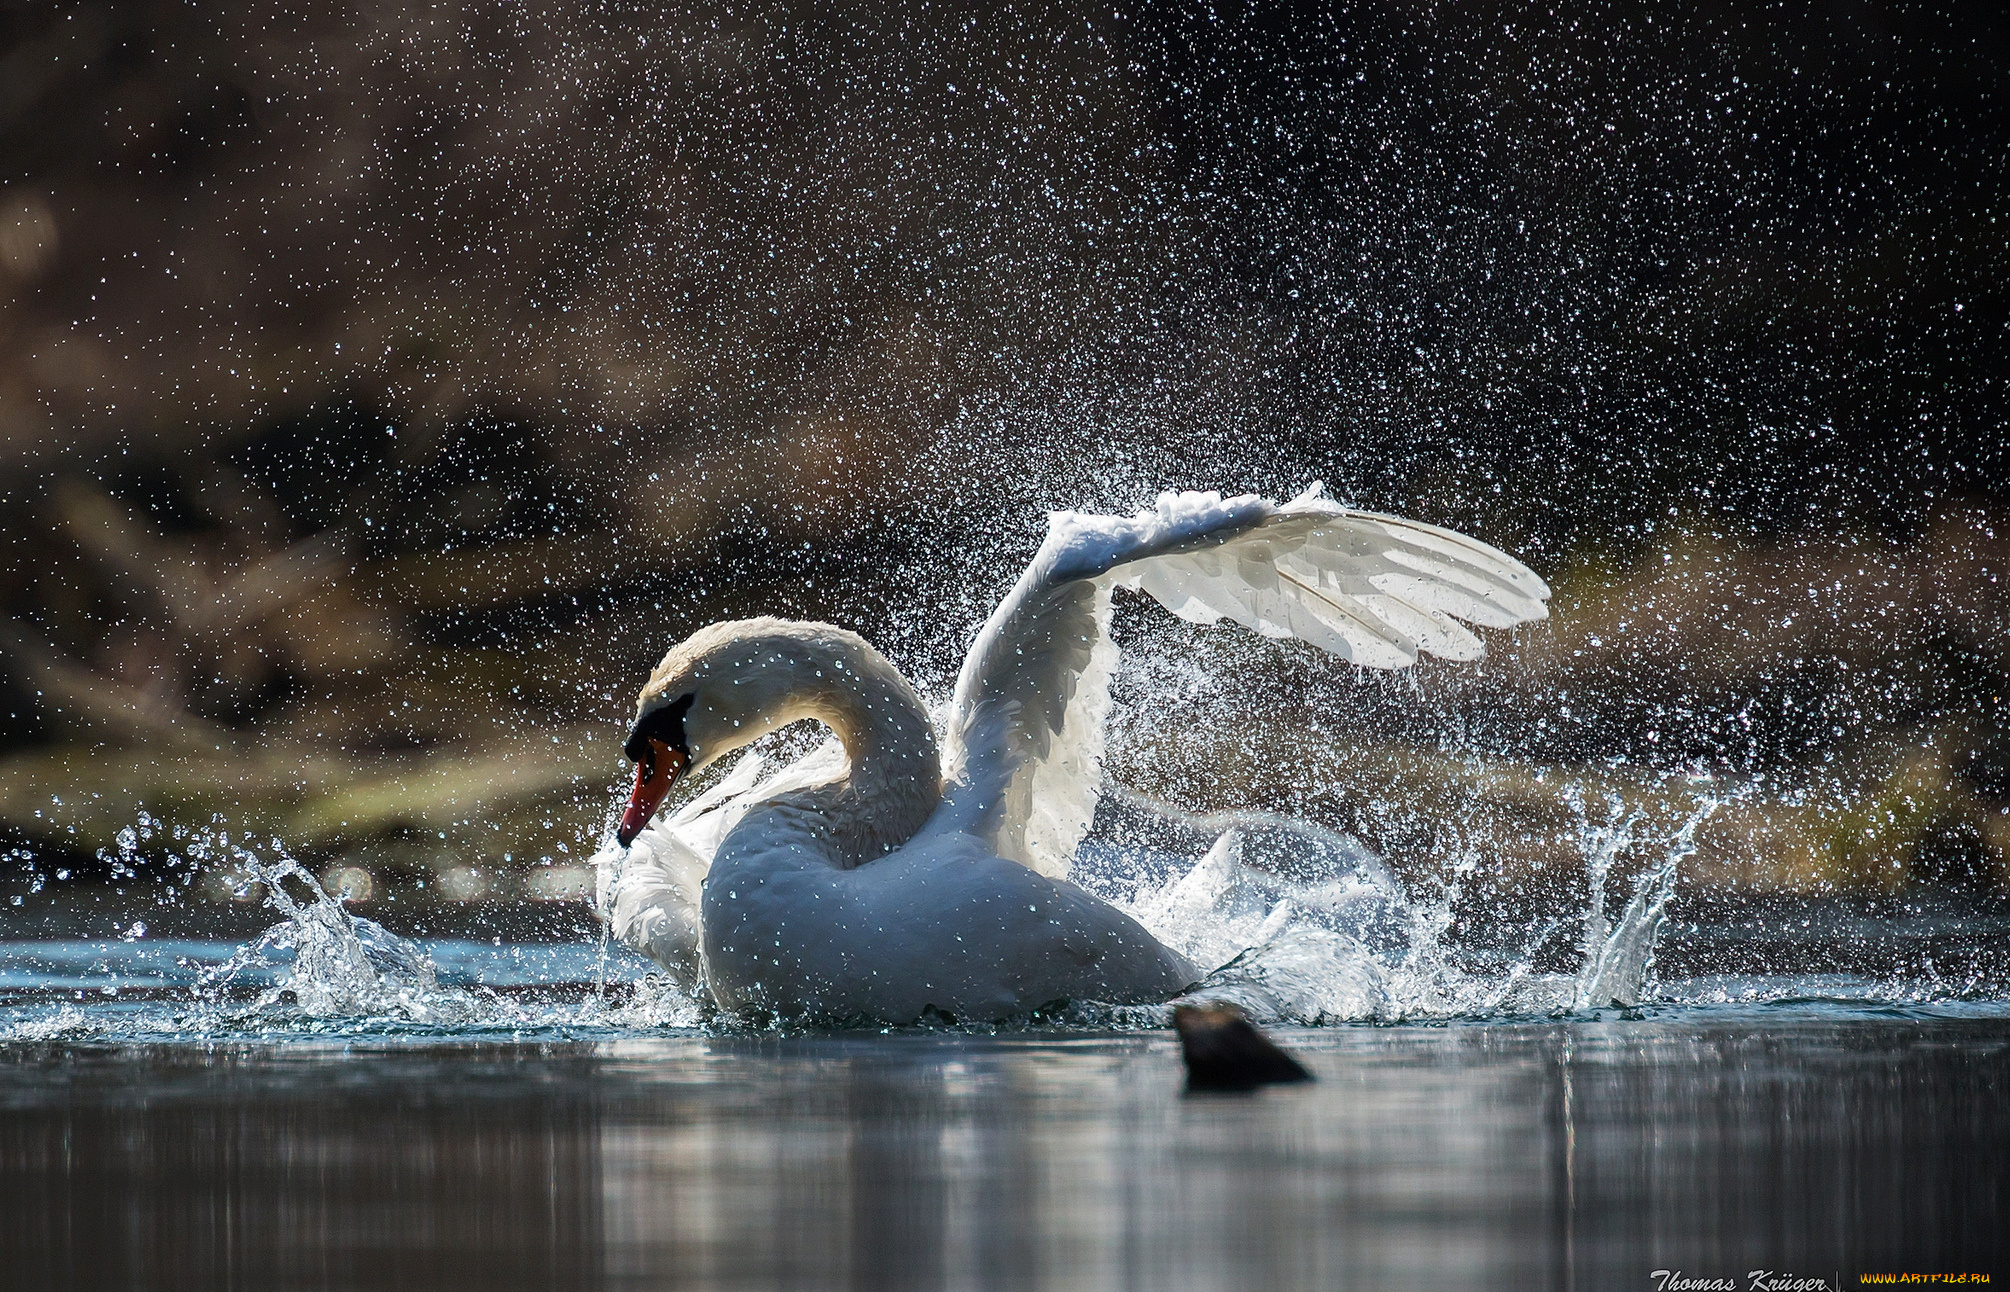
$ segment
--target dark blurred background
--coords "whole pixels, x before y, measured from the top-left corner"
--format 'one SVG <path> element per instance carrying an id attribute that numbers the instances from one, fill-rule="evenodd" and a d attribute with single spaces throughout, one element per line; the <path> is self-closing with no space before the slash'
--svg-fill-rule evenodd
<path id="1" fill-rule="evenodd" d="M 1418 869 L 1481 846 L 1513 875 L 1572 853 L 1566 782 L 1677 818 L 1698 793 L 1736 795 L 1708 824 L 1693 883 L 1797 891 L 1996 890 L 2010 878 L 2010 747 L 2001 730 L 2010 640 L 2010 467 L 2004 448 L 2010 349 L 2010 20 L 1998 5 L 1355 5 L 1301 13 L 1240 5 L 829 5 L 0 2 L 0 810 L 21 896 L 53 901 L 52 875 L 116 883 L 159 859 L 179 825 L 271 837 L 375 899 L 517 900 L 575 893 L 618 777 L 621 721 L 652 660 L 709 618 L 762 611 L 827 618 L 865 631 L 940 698 L 970 637 L 1057 507 L 1132 509 L 1166 486 L 1288 492 L 1319 478 L 1343 501 L 1453 525 L 1523 556 L 1558 587 L 1553 624 L 1494 639 L 1488 665 L 1367 678 L 1299 649 L 1177 627 L 1130 609 L 1113 773 L 1179 807 L 1284 806 L 1354 829 Z"/>

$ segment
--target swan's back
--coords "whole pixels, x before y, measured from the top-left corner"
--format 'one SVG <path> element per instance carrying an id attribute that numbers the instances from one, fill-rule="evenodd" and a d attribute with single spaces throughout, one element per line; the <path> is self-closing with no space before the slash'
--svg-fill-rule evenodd
<path id="1" fill-rule="evenodd" d="M 983 842 L 968 834 L 927 832 L 886 856 L 850 871 L 799 862 L 800 825 L 772 806 L 756 807 L 725 842 L 702 900 L 706 980 L 720 1005 L 736 1012 L 832 1022 L 871 1020 L 906 1023 L 931 1013 L 963 1020 L 999 1020 L 1065 1001 L 1148 1003 L 1167 1000 L 1199 980 L 1195 968 L 1130 918 L 1072 884 L 1048 878 L 993 854 Z"/>

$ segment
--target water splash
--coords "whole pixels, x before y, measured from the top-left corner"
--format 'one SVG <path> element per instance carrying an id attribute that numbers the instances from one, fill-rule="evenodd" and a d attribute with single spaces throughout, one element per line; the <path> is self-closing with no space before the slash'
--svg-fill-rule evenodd
<path id="1" fill-rule="evenodd" d="M 234 850 L 243 889 L 262 885 L 264 903 L 287 918 L 203 976 L 201 993 L 215 1004 L 232 998 L 243 979 L 277 974 L 278 982 L 256 997 L 257 1009 L 287 1007 L 310 1017 L 388 1016 L 426 1022 L 464 1022 L 478 1012 L 467 993 L 441 988 L 432 962 L 417 945 L 370 920 L 350 914 L 341 898 L 330 895 L 310 872 L 288 856 L 269 863 L 242 847 Z M 288 880 L 306 889 L 306 900 L 297 900 L 287 888 Z"/>
<path id="2" fill-rule="evenodd" d="M 1679 864 L 1696 850 L 1695 831 L 1722 803 L 1708 797 L 1695 807 L 1671 839 L 1666 840 L 1660 862 L 1637 878 L 1631 898 L 1616 920 L 1607 919 L 1605 891 L 1615 858 L 1634 843 L 1642 818 L 1638 811 L 1622 816 L 1624 805 L 1611 799 L 1606 824 L 1594 827 L 1588 821 L 1581 795 L 1574 790 L 1567 796 L 1586 844 L 1589 889 L 1582 941 L 1583 960 L 1571 1006 L 1580 1011 L 1607 1005 L 1630 1006 L 1639 1004 L 1650 987 L 1655 943 L 1665 922 L 1667 904 L 1674 894 Z"/>
<path id="3" fill-rule="evenodd" d="M 1231 822 L 1192 869 L 1159 883 L 1143 881 L 1120 907 L 1199 965 L 1215 965 L 1194 995 L 1236 1003 L 1260 1020 L 1306 1024 L 1470 1016 L 1551 1014 L 1639 1004 L 1652 996 L 1654 953 L 1683 859 L 1695 852 L 1695 831 L 1720 804 L 1716 799 L 1700 800 L 1671 836 L 1657 840 L 1643 837 L 1644 817 L 1615 801 L 1604 823 L 1593 823 L 1575 798 L 1588 888 L 1576 974 L 1542 973 L 1534 968 L 1535 951 L 1559 925 L 1554 921 L 1540 929 L 1519 954 L 1477 970 L 1465 964 L 1447 936 L 1464 881 L 1481 861 L 1473 849 L 1456 859 L 1434 901 L 1414 901 L 1390 869 L 1357 841 L 1304 823 L 1251 814 Z M 1636 879 L 1630 899 L 1616 917 L 1607 914 L 1605 891 L 1621 855 L 1641 846 L 1659 846 L 1659 859 Z"/>

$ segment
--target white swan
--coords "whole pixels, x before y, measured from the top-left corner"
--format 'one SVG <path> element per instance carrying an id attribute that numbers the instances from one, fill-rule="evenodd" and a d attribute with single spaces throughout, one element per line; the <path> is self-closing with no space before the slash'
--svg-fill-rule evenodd
<path id="1" fill-rule="evenodd" d="M 1336 506 L 1316 486 L 1287 504 L 1207 493 L 1167 494 L 1132 518 L 1056 512 L 1038 554 L 983 628 L 963 665 L 941 744 L 920 696 L 885 658 L 857 635 L 825 624 L 759 619 L 713 624 L 671 649 L 642 692 L 625 753 L 638 764 L 634 793 L 617 833 L 625 854 L 603 879 L 602 902 L 617 936 L 734 1012 L 817 1020 L 913 1021 L 927 1013 L 996 1020 L 1061 1000 L 1165 1002 L 1197 982 L 1201 970 L 1066 877 L 1096 802 L 1115 646 L 1108 633 L 1113 588 L 1139 589 L 1190 622 L 1232 619 L 1268 636 L 1301 638 L 1365 667 L 1404 668 L 1422 652 L 1455 659 L 1479 658 L 1482 642 L 1458 621 L 1499 628 L 1545 617 L 1549 588 L 1525 566 L 1496 549 L 1446 529 Z M 653 828 L 648 823 L 675 780 L 786 724 L 809 717 L 829 726 L 837 740 L 756 785 L 763 768 L 752 754 L 723 782 Z"/>

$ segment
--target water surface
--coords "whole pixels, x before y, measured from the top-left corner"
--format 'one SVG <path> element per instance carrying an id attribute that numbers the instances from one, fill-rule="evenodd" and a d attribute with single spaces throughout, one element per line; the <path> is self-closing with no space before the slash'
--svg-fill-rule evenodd
<path id="1" fill-rule="evenodd" d="M 540 1035 L 307 1034 L 194 1043 L 18 1042 L 0 1051 L 0 1230 L 16 1286 L 463 1286 L 1646 1287 L 1655 1268 L 1743 1276 L 1760 1267 L 1855 1281 L 1864 1270 L 2003 1271 L 2010 1016 L 1987 1006 L 1894 1012 L 1807 1005 L 1640 1012 L 1571 1020 L 1294 1029 L 1281 1033 L 1320 1081 L 1247 1096 L 1185 1096 L 1175 1044 L 1163 1032 L 859 1033 L 758 1037 L 557 1028 Z"/>
<path id="2" fill-rule="evenodd" d="M 407 938 L 333 900 L 294 862 L 240 858 L 266 892 L 241 940 L 185 901 L 54 927 L 26 910 L 0 943 L 0 1234 L 12 1278 L 25 1286 L 436 1287 L 1649 1287 L 1656 1269 L 1747 1285 L 1761 1269 L 1856 1287 L 1862 1273 L 2000 1274 L 2010 1139 L 2010 920 L 1993 899 L 1728 903 L 1679 899 L 1675 881 L 1687 834 L 1650 848 L 1644 870 L 1612 876 L 1623 830 L 1587 826 L 1584 907 L 1526 920 L 1456 918 L 1448 895 L 1409 895 L 1372 857 L 1316 838 L 1277 861 L 1257 834 L 1226 834 L 1195 861 L 1139 852 L 1086 855 L 1081 878 L 1216 969 L 1201 990 L 1243 1002 L 1315 1071 L 1317 1083 L 1245 1096 L 1189 1096 L 1163 1007 L 1072 1006 L 995 1025 L 807 1030 L 723 1015 L 634 955 L 577 932 L 539 939 L 484 931 L 495 911 L 378 913 L 437 936 Z"/>

